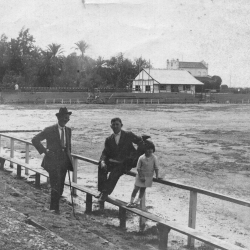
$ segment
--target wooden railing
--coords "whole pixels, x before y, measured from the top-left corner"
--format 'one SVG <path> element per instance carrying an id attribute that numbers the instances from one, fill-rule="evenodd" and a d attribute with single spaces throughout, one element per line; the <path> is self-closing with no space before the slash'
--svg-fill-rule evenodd
<path id="1" fill-rule="evenodd" d="M 161 184 L 190 191 L 189 206 L 188 227 L 195 229 L 196 225 L 197 201 L 198 194 L 202 194 L 211 197 L 215 198 L 236 204 L 247 207 L 250 207 L 250 202 L 245 200 L 239 199 L 229 196 L 196 187 L 194 186 L 186 185 L 176 182 L 168 181 L 160 179 L 156 180 L 154 177 L 153 181 Z M 21 142 L 25 144 L 26 151 L 25 156 L 25 163 L 29 163 L 29 151 L 31 143 L 28 141 L 17 138 L 0 133 L 0 152 L 1 154 L 2 141 L 2 137 L 10 138 L 10 157 L 14 159 L 15 146 L 14 142 L 17 141 Z M 77 176 L 78 164 L 79 160 L 86 162 L 92 163 L 94 165 L 98 165 L 98 161 L 90 158 L 75 154 L 72 154 L 73 162 L 73 166 L 74 170 L 72 174 L 72 181 L 77 183 Z M 188 247 L 194 246 L 194 238 L 188 236 Z M 127 175 L 133 176 L 137 175 L 133 172 L 128 172 Z M 28 174 L 28 170 L 25 168 L 25 174 Z M 72 191 L 76 194 L 76 190 Z"/>
<path id="2" fill-rule="evenodd" d="M 95 100 L 91 102 L 86 99 L 74 98 L 67 99 L 59 98 L 47 99 L 27 100 L 17 101 L 17 103 L 39 104 L 43 104 L 47 105 L 52 104 L 70 104 L 68 105 L 75 104 L 127 104 L 198 104 L 201 102 L 197 99 L 188 99 L 174 98 L 162 99 L 156 98 L 152 99 L 146 98 L 119 98 L 113 97 L 112 99 L 102 98 Z"/>
<path id="3" fill-rule="evenodd" d="M 125 98 L 118 98 L 114 97 L 114 99 L 117 101 L 114 103 L 119 104 L 195 104 L 193 103 L 199 104 L 200 100 L 193 98 L 194 99 L 189 99 L 183 98 L 185 99 L 179 98 L 167 98 L 163 99 L 156 98 L 152 99 L 146 98 L 129 98 L 131 99 Z"/>

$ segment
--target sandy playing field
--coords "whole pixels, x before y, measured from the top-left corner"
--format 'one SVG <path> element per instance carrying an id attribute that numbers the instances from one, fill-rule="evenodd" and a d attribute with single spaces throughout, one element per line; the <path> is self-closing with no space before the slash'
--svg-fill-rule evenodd
<path id="1" fill-rule="evenodd" d="M 230 105 L 207 104 L 203 105 L 118 105 L 114 106 L 104 105 L 68 105 L 68 109 L 73 111 L 69 125 L 73 130 L 72 152 L 98 160 L 102 150 L 105 137 L 111 134 L 110 123 L 111 118 L 118 116 L 122 119 L 125 130 L 130 130 L 139 135 L 144 134 L 150 135 L 156 146 L 156 151 L 160 164 L 160 176 L 164 179 L 198 187 L 248 201 L 250 201 L 249 191 L 250 187 L 250 168 L 249 164 L 250 144 L 249 126 L 250 122 L 250 105 Z M 198 194 L 197 228 L 209 234 L 246 248 L 250 248 L 250 208 L 230 203 Z M 171 221 L 175 221 L 186 226 L 188 221 L 189 191 L 156 184 L 152 188 L 147 190 L 147 207 L 149 211 L 159 215 Z M 41 129 L 56 122 L 55 113 L 59 110 L 60 105 L 48 106 L 15 106 L 1 105 L 0 110 L 1 123 L 0 130 L 28 129 L 32 130 Z M 96 189 L 97 177 L 96 167 L 85 163 L 79 162 L 79 182 Z M 133 186 L 133 177 L 123 176 L 118 183 L 113 195 L 128 202 Z M 186 237 L 171 231 L 169 239 L 172 243 L 186 241 Z M 30 140 L 35 133 L 9 133 L 19 138 Z M 130 218 L 128 230 L 135 230 L 138 226 L 138 219 Z M 118 220 L 111 218 L 108 223 L 118 224 Z M 39 156 L 33 153 L 34 158 Z M 148 222 L 148 226 L 154 225 Z"/>

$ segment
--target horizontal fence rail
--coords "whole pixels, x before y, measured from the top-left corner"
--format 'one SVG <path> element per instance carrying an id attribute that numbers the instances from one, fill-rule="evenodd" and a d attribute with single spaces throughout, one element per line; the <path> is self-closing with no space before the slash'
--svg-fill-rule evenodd
<path id="1" fill-rule="evenodd" d="M 91 90 L 87 88 L 75 87 L 20 87 L 18 91 L 26 92 L 91 92 Z M 96 91 L 98 90 L 101 92 L 132 92 L 132 89 L 130 88 L 97 88 Z M 0 91 L 7 92 L 18 92 L 13 88 L 0 88 Z"/>
<path id="2" fill-rule="evenodd" d="M 118 98 L 114 97 L 115 100 L 116 98 L 116 104 L 170 104 L 174 103 L 185 104 L 199 104 L 200 102 L 200 100 L 199 99 L 195 99 L 175 98 L 167 98 L 163 99 L 153 98 L 152 99 L 148 98 L 142 99 L 144 98 L 131 99 L 133 98 Z"/>
<path id="3" fill-rule="evenodd" d="M 195 229 L 196 225 L 197 200 L 198 193 L 200 194 L 215 198 L 229 202 L 246 207 L 250 207 L 250 201 L 239 199 L 233 197 L 210 191 L 205 189 L 199 188 L 194 186 L 186 185 L 176 182 L 153 178 L 153 182 L 177 188 L 184 190 L 190 191 L 189 210 L 188 227 Z M 15 137 L 0 133 L 0 152 L 1 154 L 2 141 L 2 137 L 9 138 L 10 140 L 10 157 L 13 158 L 14 156 L 14 141 L 18 141 L 25 144 L 26 146 L 25 163 L 29 163 L 29 148 L 32 143 L 26 140 L 20 139 Z M 94 165 L 98 165 L 99 161 L 89 158 L 76 154 L 72 154 L 74 170 L 72 174 L 72 179 L 74 183 L 77 183 L 77 174 L 78 164 L 79 160 L 90 163 Z M 188 236 L 188 247 L 194 246 L 194 238 Z M 130 171 L 126 175 L 132 176 L 136 176 L 136 174 Z M 28 174 L 28 172 L 25 168 L 25 174 Z M 74 188 L 73 192 L 76 194 L 76 189 Z M 34 170 L 34 172 L 38 172 L 41 174 L 39 171 Z M 17 170 L 20 172 L 20 169 Z"/>
<path id="4" fill-rule="evenodd" d="M 49 99 L 23 100 L 18 100 L 15 102 L 22 104 L 22 103 L 33 104 L 46 104 L 44 105 L 53 104 L 199 104 L 201 101 L 197 99 L 191 99 L 173 98 L 161 99 L 153 98 L 155 99 L 144 98 L 146 99 L 140 98 L 118 98 L 114 97 L 109 99 L 108 98 L 104 98 L 89 100 L 86 97 L 85 99 L 75 98 L 66 99 L 60 98 Z"/>

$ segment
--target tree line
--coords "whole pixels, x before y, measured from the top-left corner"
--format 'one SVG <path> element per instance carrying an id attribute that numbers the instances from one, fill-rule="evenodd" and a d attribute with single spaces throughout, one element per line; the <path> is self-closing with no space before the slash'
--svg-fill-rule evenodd
<path id="1" fill-rule="evenodd" d="M 83 40 L 79 41 L 74 44 L 74 51 L 65 57 L 62 45 L 53 43 L 48 45 L 45 50 L 36 45 L 34 37 L 30 34 L 29 29 L 22 28 L 18 34 L 17 38 L 9 38 L 3 33 L 0 38 L 0 84 L 2 88 L 10 88 L 17 84 L 20 86 L 35 87 L 81 87 L 90 89 L 99 88 L 124 88 L 129 87 L 132 81 L 141 69 L 151 67 L 149 62 L 142 58 L 135 58 L 133 61 L 127 58 L 121 53 L 106 60 L 99 56 L 96 60 L 84 54 L 90 46 Z"/>
<path id="2" fill-rule="evenodd" d="M 203 92 L 207 90 L 215 90 L 219 91 L 220 89 L 221 83 L 222 85 L 222 80 L 220 76 L 215 75 L 211 77 L 207 76 L 196 76 L 195 78 L 200 81 L 204 84 L 203 86 L 197 85 L 196 88 L 196 92 Z"/>

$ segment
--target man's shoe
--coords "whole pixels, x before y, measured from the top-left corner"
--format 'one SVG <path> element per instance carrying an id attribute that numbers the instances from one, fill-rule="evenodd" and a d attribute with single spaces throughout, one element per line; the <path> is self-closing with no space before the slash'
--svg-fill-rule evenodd
<path id="1" fill-rule="evenodd" d="M 101 202 L 103 202 L 107 199 L 108 195 L 107 193 L 102 193 L 98 201 Z"/>
<path id="2" fill-rule="evenodd" d="M 60 215 L 60 211 L 58 210 L 49 210 L 49 213 L 53 214 Z"/>
<path id="3" fill-rule="evenodd" d="M 126 206 L 126 207 L 131 208 L 135 208 L 139 206 L 138 204 L 129 202 Z"/>
<path id="4" fill-rule="evenodd" d="M 67 199 L 67 197 L 62 195 L 60 197 L 61 202 L 62 201 L 66 201 Z"/>

